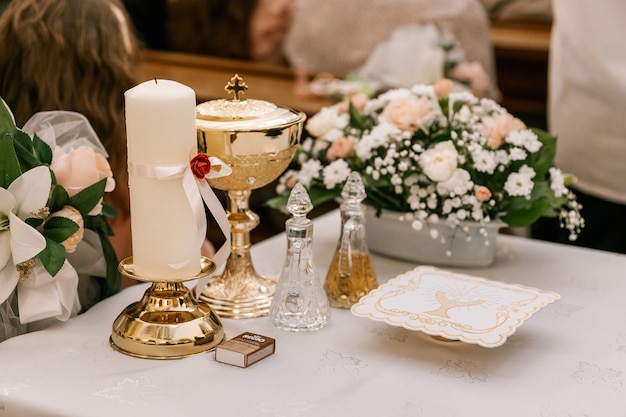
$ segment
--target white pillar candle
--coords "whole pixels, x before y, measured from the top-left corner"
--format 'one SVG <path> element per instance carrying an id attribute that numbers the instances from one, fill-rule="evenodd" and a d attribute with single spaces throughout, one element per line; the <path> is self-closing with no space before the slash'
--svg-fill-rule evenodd
<path id="1" fill-rule="evenodd" d="M 191 151 L 196 150 L 196 93 L 190 88 L 175 81 L 155 79 L 137 85 L 125 93 L 132 234 L 133 265 L 136 276 L 151 279 L 193 277 L 200 272 L 200 250 L 197 246 L 197 227 L 191 206 L 184 193 L 181 176 L 163 181 L 150 175 L 154 167 L 189 165 Z"/>

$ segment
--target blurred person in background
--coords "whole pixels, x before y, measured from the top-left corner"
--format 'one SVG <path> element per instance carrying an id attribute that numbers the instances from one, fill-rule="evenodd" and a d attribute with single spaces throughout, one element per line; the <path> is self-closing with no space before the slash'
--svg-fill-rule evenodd
<path id="1" fill-rule="evenodd" d="M 562 170 L 573 174 L 578 178 L 574 188 L 582 208 L 581 213 L 585 220 L 585 226 L 577 240 L 571 243 L 581 246 L 626 254 L 626 119 L 624 113 L 626 106 L 626 47 L 623 40 L 626 34 L 623 18 L 626 14 L 626 3 L 621 0 L 602 0 L 598 2 L 590 2 L 583 0 L 553 0 L 554 23 L 552 29 L 549 70 L 549 130 L 558 137 L 555 164 Z M 533 226 L 533 237 L 565 243 L 570 242 L 554 222 L 542 221 Z"/>
<path id="2" fill-rule="evenodd" d="M 152 49 L 166 50 L 275 64 L 284 64 L 283 40 L 290 25 L 294 0 L 123 0 L 125 5 L 146 47 Z"/>
<path id="3" fill-rule="evenodd" d="M 410 87 L 415 83 L 433 84 L 441 78 L 465 79 L 475 95 L 499 99 L 493 49 L 490 37 L 490 23 L 485 9 L 479 0 L 459 0 L 452 2 L 443 2 L 436 0 L 341 0 L 322 2 L 314 0 L 295 0 L 293 19 L 284 43 L 285 54 L 289 65 L 297 69 L 301 78 L 303 73 L 312 74 L 329 73 L 338 78 L 354 75 L 380 80 L 385 88 Z M 459 64 L 446 73 L 451 60 Z M 453 49 L 448 53 L 444 52 L 446 48 Z M 443 54 L 449 55 L 444 61 Z"/>

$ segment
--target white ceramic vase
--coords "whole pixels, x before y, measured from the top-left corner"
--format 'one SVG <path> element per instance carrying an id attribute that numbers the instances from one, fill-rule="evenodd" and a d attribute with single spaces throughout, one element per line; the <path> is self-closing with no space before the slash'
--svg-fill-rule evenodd
<path id="1" fill-rule="evenodd" d="M 421 264 L 444 266 L 469 267 L 484 267 L 493 263 L 496 249 L 496 241 L 499 229 L 505 225 L 500 222 L 494 222 L 484 225 L 477 222 L 464 222 L 457 227 L 443 223 L 431 224 L 424 224 L 421 230 L 415 230 L 412 226 L 410 220 L 404 220 L 404 213 L 383 210 L 380 217 L 376 217 L 374 209 L 367 207 L 366 214 L 366 233 L 368 246 L 370 251 L 377 254 Z M 436 239 L 431 234 L 431 230 L 436 230 Z"/>

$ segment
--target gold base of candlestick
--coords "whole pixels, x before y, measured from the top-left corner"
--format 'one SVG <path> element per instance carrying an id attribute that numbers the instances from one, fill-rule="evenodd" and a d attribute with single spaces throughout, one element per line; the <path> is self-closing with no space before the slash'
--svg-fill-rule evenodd
<path id="1" fill-rule="evenodd" d="M 182 282 L 208 275 L 215 271 L 215 264 L 207 258 L 202 257 L 201 272 L 196 277 L 182 278 L 164 282 L 154 282 L 144 294 L 141 300 L 128 306 L 113 323 L 110 343 L 113 348 L 122 353 L 132 356 L 151 359 L 177 359 L 212 350 L 226 338 L 220 318 L 206 305 L 199 304 L 191 292 Z M 131 257 L 120 262 L 119 271 L 130 278 L 142 279 L 134 275 Z"/>
<path id="2" fill-rule="evenodd" d="M 208 304 L 221 317 L 238 319 L 268 316 L 271 302 L 277 286 L 277 280 L 261 276 L 254 269 L 248 251 L 239 256 L 232 251 L 222 275 L 212 277 L 199 295 L 199 302 Z"/>

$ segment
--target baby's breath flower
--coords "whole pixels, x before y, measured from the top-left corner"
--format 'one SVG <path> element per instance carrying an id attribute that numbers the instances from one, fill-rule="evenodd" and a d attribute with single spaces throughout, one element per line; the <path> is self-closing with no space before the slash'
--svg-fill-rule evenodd
<path id="1" fill-rule="evenodd" d="M 551 181 L 550 186 L 556 197 L 560 197 L 566 195 L 568 191 L 564 183 L 564 177 L 562 173 L 558 168 L 553 167 L 549 169 L 550 179 Z"/>
<path id="2" fill-rule="evenodd" d="M 528 196 L 532 191 L 534 183 L 533 183 L 531 178 L 521 173 L 518 172 L 510 174 L 504 186 L 505 191 L 511 196 Z"/>
<path id="3" fill-rule="evenodd" d="M 306 187 L 308 187 L 313 179 L 319 178 L 320 172 L 322 168 L 321 162 L 318 160 L 309 160 L 303 163 L 300 171 L 297 177 L 298 181 Z"/>
<path id="4" fill-rule="evenodd" d="M 342 159 L 338 159 L 327 166 L 323 169 L 324 183 L 327 189 L 332 189 L 341 184 L 346 180 L 348 176 L 351 171 L 346 161 Z"/>

